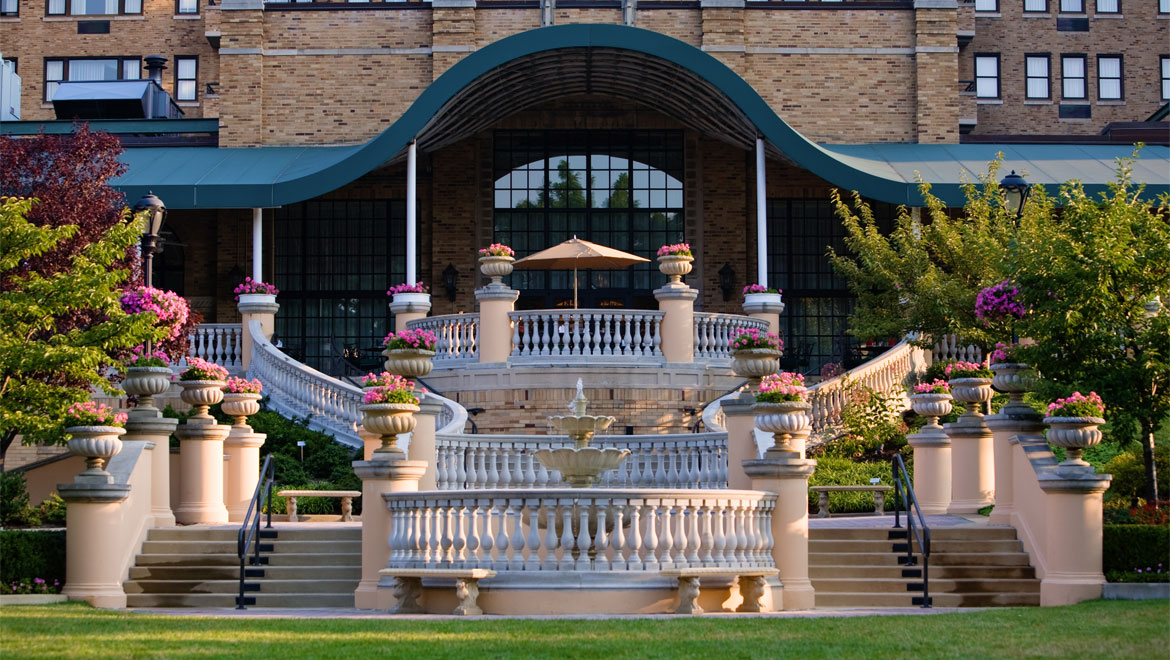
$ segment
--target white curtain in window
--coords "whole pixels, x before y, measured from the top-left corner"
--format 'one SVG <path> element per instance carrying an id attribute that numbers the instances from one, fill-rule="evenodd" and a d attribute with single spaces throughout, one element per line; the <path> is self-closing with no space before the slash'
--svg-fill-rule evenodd
<path id="1" fill-rule="evenodd" d="M 196 99 L 196 78 L 197 60 L 194 58 L 176 58 L 176 74 L 177 78 L 176 93 L 176 99 L 184 101 L 192 101 Z"/>
<path id="2" fill-rule="evenodd" d="M 194 14 L 198 13 L 198 4 L 197 0 L 180 0 L 178 10 L 179 14 Z"/>
<path id="3" fill-rule="evenodd" d="M 1119 0 L 1096 0 L 1096 11 L 1099 13 L 1119 13 Z"/>
<path id="4" fill-rule="evenodd" d="M 76 15 L 109 15 L 118 13 L 118 0 L 72 0 L 71 14 Z"/>
<path id="5" fill-rule="evenodd" d="M 1170 100 L 1170 57 L 1162 57 L 1161 62 L 1162 100 Z"/>
<path id="6" fill-rule="evenodd" d="M 125 0 L 124 7 L 124 14 L 138 14 L 142 13 L 141 0 Z"/>
<path id="7" fill-rule="evenodd" d="M 64 76 L 64 62 L 60 61 L 50 61 L 46 62 L 45 73 L 45 101 L 51 101 L 54 93 L 59 85 L 56 81 L 62 80 Z"/>
<path id="8" fill-rule="evenodd" d="M 70 60 L 69 65 L 69 81 L 95 81 L 118 80 L 118 61 L 113 59 L 107 60 Z"/>
<path id="9" fill-rule="evenodd" d="M 2 0 L 0 3 L 0 13 L 7 14 L 15 14 L 17 11 L 17 0 Z"/>
<path id="10" fill-rule="evenodd" d="M 122 65 L 122 79 L 133 80 L 141 78 L 141 65 L 140 61 L 131 59 L 132 60 L 123 60 Z"/>
<path id="11" fill-rule="evenodd" d="M 1170 13 L 1170 0 L 1159 0 L 1159 13 Z"/>
<path id="12" fill-rule="evenodd" d="M 997 0 L 976 0 L 975 7 L 975 11 L 997 11 L 998 7 L 997 4 Z"/>
<path id="13" fill-rule="evenodd" d="M 1030 12 L 1043 12 L 1047 10 L 1047 0 L 1025 0 L 1024 9 Z"/>
<path id="14" fill-rule="evenodd" d="M 1048 59 L 1040 57 L 1028 57 L 1026 61 L 1026 76 L 1027 80 L 1026 95 L 1029 98 L 1047 98 L 1049 90 L 1048 67 Z"/>
<path id="15" fill-rule="evenodd" d="M 65 13 L 65 0 L 49 0 L 48 9 L 48 14 L 53 15 L 60 15 Z"/>
<path id="16" fill-rule="evenodd" d="M 1084 0 L 1060 0 L 1060 11 L 1068 13 L 1084 13 Z"/>
<path id="17" fill-rule="evenodd" d="M 1085 59 L 1079 58 L 1066 58 L 1062 60 L 1063 96 L 1066 98 L 1085 98 L 1086 94 L 1085 89 Z"/>
<path id="18" fill-rule="evenodd" d="M 1121 99 L 1121 59 L 1113 57 L 1104 57 L 1098 59 L 1098 82 L 1100 99 Z"/>

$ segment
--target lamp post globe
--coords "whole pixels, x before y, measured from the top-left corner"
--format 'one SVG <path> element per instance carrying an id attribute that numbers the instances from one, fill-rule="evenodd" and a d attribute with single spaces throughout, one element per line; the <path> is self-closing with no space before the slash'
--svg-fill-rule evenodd
<path id="1" fill-rule="evenodd" d="M 1005 207 L 1010 211 L 1014 212 L 1017 219 L 1021 218 L 1023 210 L 1030 192 L 1030 186 L 1024 178 L 1013 170 L 1011 170 L 1010 174 L 1004 177 L 999 184 L 1005 195 Z"/>

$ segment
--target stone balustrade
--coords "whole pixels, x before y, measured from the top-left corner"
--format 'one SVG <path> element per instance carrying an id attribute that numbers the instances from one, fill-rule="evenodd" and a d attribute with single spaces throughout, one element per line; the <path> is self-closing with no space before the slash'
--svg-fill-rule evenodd
<path id="1" fill-rule="evenodd" d="M 511 489 L 556 487 L 563 486 L 559 472 L 548 470 L 535 459 L 535 452 L 540 449 L 573 446 L 566 436 L 492 436 L 441 434 L 436 437 L 436 479 L 439 490 Z M 632 453 L 617 469 L 604 473 L 599 484 L 603 487 L 684 488 L 715 489 L 728 487 L 727 433 L 704 433 L 699 434 L 627 436 L 596 436 L 593 441 L 593 446 L 629 449 Z"/>
<path id="2" fill-rule="evenodd" d="M 512 360 L 519 362 L 531 358 L 542 360 L 551 356 L 588 356 L 592 358 L 626 358 L 661 357 L 661 327 L 664 312 L 645 310 L 581 310 L 547 310 L 512 312 L 508 315 L 512 323 Z"/>
<path id="3" fill-rule="evenodd" d="M 456 314 L 450 315 L 428 317 L 408 323 L 408 328 L 431 331 L 437 335 L 436 354 L 432 361 L 439 363 L 458 361 L 477 361 L 480 319 L 478 314 Z"/>
<path id="4" fill-rule="evenodd" d="M 178 373 L 185 369 L 189 358 L 199 358 L 210 361 L 225 367 L 232 375 L 239 375 L 243 370 L 243 327 L 237 323 L 204 323 L 197 326 L 190 332 L 188 356 L 176 364 L 174 368 Z"/>
<path id="5" fill-rule="evenodd" d="M 695 312 L 694 317 L 694 337 L 695 357 L 705 359 L 731 359 L 730 340 L 738 329 L 756 329 L 766 333 L 770 325 L 765 321 L 747 316 Z"/>
<path id="6" fill-rule="evenodd" d="M 772 520 L 776 497 L 773 493 L 727 490 L 709 494 L 663 489 L 555 489 L 534 491 L 493 490 L 470 493 L 410 492 L 382 494 L 390 513 L 388 568 L 478 568 L 523 573 L 590 572 L 656 573 L 663 569 L 706 567 L 737 568 L 774 568 Z"/>

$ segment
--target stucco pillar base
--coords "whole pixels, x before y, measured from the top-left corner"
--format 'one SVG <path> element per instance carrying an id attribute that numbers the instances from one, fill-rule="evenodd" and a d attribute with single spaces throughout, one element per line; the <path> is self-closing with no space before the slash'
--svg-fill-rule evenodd
<path id="1" fill-rule="evenodd" d="M 661 331 L 662 341 L 661 348 L 666 362 L 689 363 L 694 362 L 694 302 L 700 292 L 680 282 L 667 285 L 654 291 L 660 310 L 664 312 Z"/>
<path id="2" fill-rule="evenodd" d="M 1062 466 L 1047 470 L 1038 475 L 1040 488 L 1046 494 L 1046 572 L 1041 581 L 1041 606 L 1056 606 L 1073 604 L 1085 600 L 1100 598 L 1105 580 L 1102 570 L 1102 494 L 1109 486 L 1111 475 L 1096 474 L 1092 467 Z"/>
<path id="3" fill-rule="evenodd" d="M 226 483 L 225 506 L 228 512 L 228 520 L 232 522 L 240 522 L 244 520 L 259 479 L 259 458 L 260 448 L 266 440 L 266 434 L 255 433 L 248 425 L 232 426 L 224 444 L 224 450 L 228 455 L 225 479 Z"/>
<path id="4" fill-rule="evenodd" d="M 436 425 L 442 406 L 438 398 L 430 394 L 420 397 L 420 411 L 414 414 L 417 427 L 412 431 L 407 452 L 407 459 L 411 462 L 417 462 L 425 465 L 425 471 L 420 477 L 415 490 L 437 490 L 437 482 Z"/>
<path id="5" fill-rule="evenodd" d="M 181 524 L 216 524 L 228 522 L 228 513 L 224 503 L 224 441 L 231 430 L 231 426 L 205 423 L 199 424 L 189 421 L 177 428 L 176 432 L 180 440 L 180 462 L 182 474 L 179 493 L 179 501 L 174 508 L 175 520 Z"/>
<path id="6" fill-rule="evenodd" d="M 387 567 L 390 552 L 387 541 L 390 529 L 390 514 L 381 496 L 385 492 L 411 492 L 419 490 L 419 481 L 428 467 L 423 461 L 396 460 L 392 461 L 356 461 L 352 463 L 356 475 L 362 479 L 363 506 L 362 521 L 362 577 L 355 591 L 355 607 L 362 609 L 390 609 L 393 599 L 390 589 L 378 589 L 380 577 L 378 571 Z"/>
<path id="7" fill-rule="evenodd" d="M 945 432 L 952 444 L 952 494 L 947 514 L 969 514 L 994 503 L 995 489 L 994 458 L 992 436 L 982 415 L 963 415 L 957 422 L 944 425 Z"/>
<path id="8" fill-rule="evenodd" d="M 743 469 L 752 480 L 752 489 L 777 493 L 777 500 L 772 519 L 772 531 L 774 539 L 773 558 L 780 572 L 781 598 L 774 598 L 776 608 L 786 611 L 812 609 L 815 605 L 815 593 L 808 576 L 808 480 L 815 470 L 816 460 L 801 458 L 797 452 L 771 451 L 761 459 L 743 461 Z"/>
<path id="9" fill-rule="evenodd" d="M 169 455 L 170 437 L 178 425 L 178 419 L 163 417 L 157 409 L 151 410 L 131 409 L 126 425 L 127 433 L 122 437 L 123 441 L 143 441 L 153 444 L 149 459 L 151 463 L 151 514 L 153 527 L 172 527 L 176 522 L 171 506 L 170 497 L 170 464 Z"/>
<path id="10" fill-rule="evenodd" d="M 728 435 L 728 489 L 751 490 L 752 480 L 743 469 L 743 462 L 751 460 L 759 460 L 760 454 L 755 438 L 754 425 L 754 415 L 750 402 L 724 402 L 721 406 L 725 416 L 725 425 Z"/>
<path id="11" fill-rule="evenodd" d="M 479 330 L 477 341 L 480 363 L 499 363 L 506 362 L 512 351 L 512 328 L 508 313 L 514 311 L 514 304 L 519 295 L 519 291 L 500 285 L 490 284 L 475 291 L 475 296 L 479 306 Z"/>
<path id="12" fill-rule="evenodd" d="M 430 294 L 409 294 L 405 298 L 395 295 L 390 304 L 390 308 L 395 317 L 395 332 L 405 331 L 409 322 L 425 318 L 431 309 Z M 426 296 L 424 301 L 421 296 Z"/>
<path id="13" fill-rule="evenodd" d="M 1042 434 L 1044 428 L 1041 415 L 1022 403 L 1014 405 L 1010 403 L 1001 408 L 999 414 L 986 417 L 986 424 L 992 433 L 995 494 L 995 508 L 990 512 L 989 523 L 996 525 L 1012 525 L 1012 516 L 1016 510 L 1014 502 L 1014 484 L 1012 446 L 1012 438 L 1020 434 L 1031 435 Z"/>
<path id="14" fill-rule="evenodd" d="M 74 483 L 58 485 L 58 493 L 67 504 L 66 517 L 66 567 L 67 581 L 61 592 L 71 600 L 89 602 L 93 607 L 110 608 L 125 608 L 127 600 L 123 589 L 122 558 L 117 550 L 123 542 L 116 530 L 123 529 L 121 504 L 130 495 L 130 485 Z"/>
<path id="15" fill-rule="evenodd" d="M 363 460 L 368 461 L 373 460 L 373 453 L 381 447 L 381 435 L 367 432 L 364 427 L 359 424 L 358 429 L 358 435 L 363 441 Z"/>
<path id="16" fill-rule="evenodd" d="M 241 344 L 241 353 L 242 367 L 246 371 L 250 365 L 252 350 L 251 335 L 248 329 L 250 322 L 254 320 L 260 322 L 262 334 L 267 339 L 271 339 L 275 330 L 275 315 L 279 309 L 279 305 L 275 301 L 275 296 L 259 295 L 247 296 L 237 306 L 241 316 L 241 322 L 243 330 L 243 336 Z"/>
<path id="17" fill-rule="evenodd" d="M 914 467 L 913 484 L 915 493 L 923 515 L 943 515 L 947 513 L 952 494 L 952 443 L 940 425 L 935 424 L 924 426 L 919 433 L 906 436 L 908 443 L 913 449 L 913 463 Z"/>

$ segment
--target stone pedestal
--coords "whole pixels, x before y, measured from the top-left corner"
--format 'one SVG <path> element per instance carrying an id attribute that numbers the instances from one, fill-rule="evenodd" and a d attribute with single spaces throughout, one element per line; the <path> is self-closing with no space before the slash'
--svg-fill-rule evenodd
<path id="1" fill-rule="evenodd" d="M 426 471 L 419 479 L 416 489 L 427 490 L 437 490 L 436 422 L 443 406 L 436 397 L 427 393 L 420 398 L 420 411 L 415 413 L 416 427 L 412 432 L 406 457 L 411 461 L 415 461 L 425 464 Z"/>
<path id="2" fill-rule="evenodd" d="M 1105 580 L 1102 570 L 1102 494 L 1109 486 L 1112 476 L 1096 474 L 1092 467 L 1061 466 L 1050 469 L 1039 475 L 1039 484 L 1046 497 L 1046 572 L 1041 581 L 1041 606 L 1067 605 L 1091 599 L 1100 598 Z"/>
<path id="3" fill-rule="evenodd" d="M 725 424 L 728 434 L 728 489 L 752 490 L 752 480 L 743 469 L 743 464 L 747 461 L 760 459 L 760 453 L 755 439 L 754 422 L 754 414 L 751 401 L 745 402 L 725 402 L 721 406 L 725 416 Z"/>
<path id="4" fill-rule="evenodd" d="M 266 439 L 266 435 L 253 432 L 250 426 L 242 425 L 233 425 L 224 443 L 224 450 L 229 457 L 225 465 L 225 488 L 224 503 L 228 513 L 228 520 L 232 522 L 240 522 L 244 520 L 259 479 L 259 451 Z"/>
<path id="5" fill-rule="evenodd" d="M 66 566 L 67 580 L 62 592 L 71 600 L 85 601 L 95 607 L 108 608 L 125 608 L 127 601 L 122 585 L 125 569 L 118 560 L 124 541 L 117 532 L 123 528 L 122 502 L 128 498 L 131 489 L 128 484 L 88 483 L 59 484 L 58 492 L 67 505 Z"/>
<path id="6" fill-rule="evenodd" d="M 947 513 L 951 502 L 952 492 L 952 449 L 951 442 L 941 426 L 934 424 L 923 427 L 919 433 L 906 436 L 908 443 L 913 449 L 913 487 L 923 515 L 943 515 Z"/>
<path id="7" fill-rule="evenodd" d="M 995 491 L 995 470 L 992 435 L 982 415 L 974 415 L 968 412 L 956 422 L 944 425 L 945 432 L 952 444 L 952 487 L 951 502 L 947 509 L 949 514 L 969 514 L 994 503 Z M 970 406 L 980 405 L 967 403 Z"/>
<path id="8" fill-rule="evenodd" d="M 241 294 L 239 302 L 237 306 L 240 313 L 243 332 L 241 351 L 242 367 L 246 371 L 250 365 L 251 356 L 253 348 L 249 328 L 250 321 L 260 321 L 263 337 L 270 340 L 274 332 L 274 318 L 279 308 L 275 295 L 265 294 Z"/>
<path id="9" fill-rule="evenodd" d="M 1019 435 L 1043 435 L 1042 416 L 1023 403 L 1018 406 L 1005 405 L 998 414 L 986 417 L 986 424 L 992 434 L 995 495 L 995 505 L 990 515 L 989 523 L 999 525 L 1012 525 L 1012 516 L 1015 512 L 1014 476 L 1012 439 Z"/>
<path id="10" fill-rule="evenodd" d="M 772 517 L 772 533 L 774 540 L 773 556 L 780 575 L 782 586 L 780 599 L 773 598 L 776 609 L 792 611 L 812 609 L 815 605 L 815 593 L 808 574 L 808 480 L 815 470 L 816 460 L 801 458 L 797 452 L 768 451 L 762 459 L 743 461 L 743 468 L 752 481 L 752 489 L 776 493 L 778 497 Z"/>
<path id="11" fill-rule="evenodd" d="M 363 504 L 362 523 L 362 578 L 355 592 L 355 607 L 362 609 L 388 609 L 392 604 L 392 596 L 389 589 L 379 590 L 380 570 L 387 567 L 390 552 L 388 542 L 390 527 L 390 515 L 381 495 L 387 492 L 410 492 L 419 490 L 419 481 L 428 467 L 423 461 L 397 460 L 393 461 L 356 461 L 352 463 L 355 472 L 362 481 Z"/>
<path id="12" fill-rule="evenodd" d="M 381 447 L 381 436 L 367 431 L 364 426 L 359 424 L 357 433 L 363 442 L 363 460 L 368 461 L 373 460 L 373 453 Z"/>
<path id="13" fill-rule="evenodd" d="M 662 341 L 661 347 L 666 362 L 690 363 L 694 361 L 694 302 L 700 292 L 681 283 L 673 283 L 653 291 L 659 303 L 659 309 L 664 312 L 661 331 Z"/>
<path id="14" fill-rule="evenodd" d="M 136 408 L 130 411 L 126 427 L 127 432 L 123 437 L 123 441 L 144 441 L 152 444 L 149 459 L 151 463 L 151 513 L 153 527 L 167 527 L 174 526 L 176 522 L 171 506 L 170 493 L 170 437 L 178 425 L 177 419 L 163 417 L 157 409 L 142 409 Z"/>
<path id="15" fill-rule="evenodd" d="M 769 294 L 762 293 L 758 294 L 745 294 L 743 306 L 745 314 L 769 323 L 767 332 L 780 336 L 781 332 L 780 323 L 780 315 L 785 307 L 780 294 L 776 293 Z"/>
<path id="16" fill-rule="evenodd" d="M 411 321 L 425 318 L 431 309 L 431 301 L 430 294 L 420 293 L 403 293 L 394 295 L 390 304 L 390 308 L 395 317 L 395 332 L 407 331 L 407 324 Z"/>
<path id="17" fill-rule="evenodd" d="M 508 313 L 514 311 L 514 304 L 520 292 L 501 285 L 489 285 L 475 291 L 476 299 L 479 306 L 479 329 L 477 339 L 479 363 L 499 363 L 507 360 L 512 350 L 512 328 Z"/>
<path id="18" fill-rule="evenodd" d="M 231 430 L 230 426 L 211 423 L 194 423 L 190 417 L 186 423 L 179 426 L 176 432 L 180 440 L 180 461 L 182 476 L 180 483 L 179 501 L 174 508 L 175 519 L 182 524 L 218 524 L 228 522 L 228 514 L 224 502 L 224 441 Z"/>

